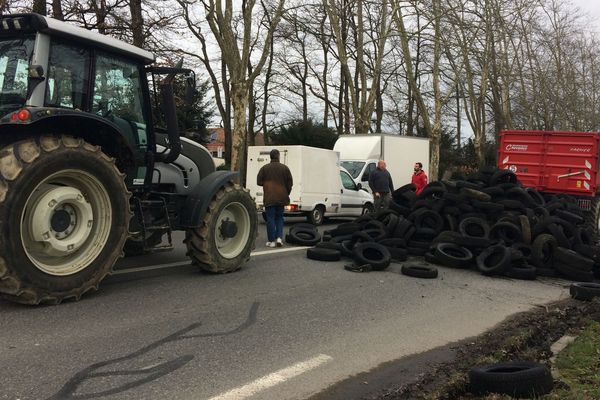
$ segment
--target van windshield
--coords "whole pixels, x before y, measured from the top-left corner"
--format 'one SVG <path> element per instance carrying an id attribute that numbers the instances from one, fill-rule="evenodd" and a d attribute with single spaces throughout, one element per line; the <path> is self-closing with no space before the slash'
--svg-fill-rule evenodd
<path id="1" fill-rule="evenodd" d="M 25 104 L 27 95 L 28 83 L 28 78 L 30 59 L 32 55 L 34 42 L 33 38 L 27 38 L 23 39 L 0 39 L 0 115 L 4 115 L 21 107 Z"/>
<path id="2" fill-rule="evenodd" d="M 355 180 L 359 175 L 363 169 L 365 162 L 361 161 L 341 161 L 341 166 L 345 168 L 350 174 Z"/>

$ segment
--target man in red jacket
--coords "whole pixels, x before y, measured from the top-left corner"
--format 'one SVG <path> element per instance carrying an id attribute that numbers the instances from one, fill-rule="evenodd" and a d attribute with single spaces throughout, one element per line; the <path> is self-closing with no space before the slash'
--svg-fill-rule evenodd
<path id="1" fill-rule="evenodd" d="M 416 187 L 416 193 L 417 195 L 421 193 L 423 189 L 427 184 L 427 176 L 423 170 L 422 169 L 422 163 L 420 162 L 416 162 L 414 166 L 414 173 L 412 177 L 412 182 Z"/>

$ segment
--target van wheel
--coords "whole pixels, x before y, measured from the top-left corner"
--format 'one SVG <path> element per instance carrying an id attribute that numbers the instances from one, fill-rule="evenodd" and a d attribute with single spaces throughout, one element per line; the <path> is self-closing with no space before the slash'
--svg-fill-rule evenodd
<path id="1" fill-rule="evenodd" d="M 317 226 L 322 224 L 324 219 L 324 208 L 322 205 L 318 205 L 308 214 L 307 219 L 310 223 Z"/>
<path id="2" fill-rule="evenodd" d="M 362 211 L 362 215 L 369 214 L 374 212 L 374 208 L 373 204 L 368 203 L 364 205 Z"/>

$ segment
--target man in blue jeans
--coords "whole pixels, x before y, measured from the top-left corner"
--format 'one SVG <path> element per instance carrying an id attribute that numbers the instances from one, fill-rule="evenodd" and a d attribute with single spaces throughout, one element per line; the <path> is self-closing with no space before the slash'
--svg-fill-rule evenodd
<path id="1" fill-rule="evenodd" d="M 282 240 L 284 221 L 283 215 L 284 207 L 290 203 L 289 195 L 293 185 L 293 179 L 289 168 L 284 164 L 280 163 L 280 153 L 276 148 L 270 151 L 270 163 L 262 167 L 259 171 L 257 178 L 257 184 L 263 187 L 263 201 L 266 213 L 267 239 L 266 247 L 280 247 L 284 245 Z"/>

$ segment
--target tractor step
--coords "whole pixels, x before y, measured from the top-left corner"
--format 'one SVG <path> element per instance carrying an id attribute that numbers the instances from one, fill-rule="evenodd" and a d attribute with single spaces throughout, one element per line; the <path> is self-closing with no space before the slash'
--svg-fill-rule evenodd
<path id="1" fill-rule="evenodd" d="M 135 197 L 135 202 L 136 214 L 138 222 L 141 228 L 141 233 L 144 238 L 150 237 L 149 233 L 160 232 L 162 231 L 167 234 L 167 243 L 153 246 L 148 246 L 146 240 L 143 245 L 143 253 L 151 253 L 165 251 L 169 251 L 174 248 L 172 238 L 172 229 L 169 216 L 169 211 L 167 207 L 167 203 L 164 198 L 156 199 L 142 199 Z M 161 224 L 154 224 L 154 221 L 161 221 Z M 150 221 L 147 220 L 147 216 L 150 216 Z"/>

